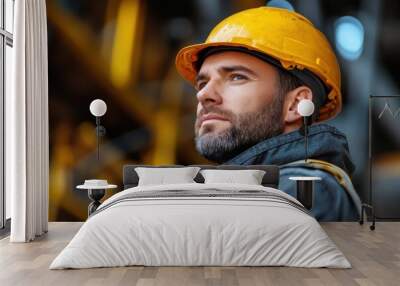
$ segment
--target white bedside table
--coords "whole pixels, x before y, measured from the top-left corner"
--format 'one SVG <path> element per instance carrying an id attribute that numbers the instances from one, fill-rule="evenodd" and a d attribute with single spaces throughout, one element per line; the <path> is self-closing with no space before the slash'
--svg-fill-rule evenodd
<path id="1" fill-rule="evenodd" d="M 112 189 L 117 187 L 117 185 L 109 184 L 108 184 L 106 180 L 85 180 L 85 183 L 76 187 L 78 189 L 84 189 L 88 191 L 88 196 L 91 201 L 91 202 L 88 207 L 88 216 L 90 216 L 98 207 L 101 203 L 100 201 L 103 197 L 105 195 L 105 191 L 109 189 Z"/>
<path id="2" fill-rule="evenodd" d="M 296 191 L 297 195 L 297 199 L 309 210 L 312 208 L 313 204 L 313 185 L 314 181 L 319 181 L 323 179 L 320 177 L 305 176 L 301 176 L 297 177 L 293 176 L 294 177 L 289 177 L 290 180 L 296 181 L 297 185 L 297 189 Z"/>

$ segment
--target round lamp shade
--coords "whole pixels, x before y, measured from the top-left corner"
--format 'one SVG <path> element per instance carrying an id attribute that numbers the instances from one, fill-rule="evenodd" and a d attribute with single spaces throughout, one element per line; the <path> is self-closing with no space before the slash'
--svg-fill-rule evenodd
<path id="1" fill-rule="evenodd" d="M 92 101 L 90 105 L 90 110 L 91 114 L 97 117 L 101 117 L 102 116 L 106 113 L 107 109 L 107 105 L 106 104 L 103 100 L 99 99 L 96 99 Z"/>
<path id="2" fill-rule="evenodd" d="M 304 117 L 309 116 L 311 116 L 314 112 L 314 105 L 312 101 L 308 99 L 304 99 L 300 101 L 297 108 L 299 114 Z"/>

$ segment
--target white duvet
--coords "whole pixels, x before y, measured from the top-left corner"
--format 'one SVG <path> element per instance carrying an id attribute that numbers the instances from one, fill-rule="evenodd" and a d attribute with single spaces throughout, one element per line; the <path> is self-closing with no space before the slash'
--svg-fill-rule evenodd
<path id="1" fill-rule="evenodd" d="M 180 190 L 197 190 L 214 189 L 219 191 L 230 190 L 262 190 L 299 204 L 295 199 L 279 190 L 262 186 L 229 184 L 193 184 L 134 187 L 119 193 L 105 201 L 100 207 L 104 209 L 88 219 L 71 241 L 50 265 L 50 269 L 106 267 L 135 265 L 156 266 L 278 266 L 351 268 L 350 264 L 314 218 L 294 206 L 277 201 L 259 198 L 213 197 L 154 198 L 122 201 L 112 204 L 120 198 L 132 192 Z"/>

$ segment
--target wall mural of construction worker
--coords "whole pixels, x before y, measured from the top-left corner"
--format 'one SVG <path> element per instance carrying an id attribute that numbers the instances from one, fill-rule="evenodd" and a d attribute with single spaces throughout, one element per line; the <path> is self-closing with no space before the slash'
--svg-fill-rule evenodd
<path id="1" fill-rule="evenodd" d="M 253 165 L 258 164 L 278 164 L 281 168 L 280 189 L 294 196 L 296 188 L 293 181 L 289 180 L 289 176 L 317 176 L 323 179 L 315 183 L 314 206 L 311 212 L 318 219 L 323 221 L 338 220 L 357 220 L 360 210 L 360 200 L 349 178 L 355 168 L 350 156 L 346 137 L 342 132 L 324 122 L 340 114 L 342 103 L 340 69 L 334 52 L 325 36 L 307 19 L 301 15 L 289 10 L 270 7 L 260 7 L 239 12 L 223 20 L 213 29 L 204 43 L 188 46 L 179 51 L 176 58 L 176 66 L 179 73 L 196 88 L 198 104 L 195 128 L 195 142 L 197 151 L 208 160 L 221 164 Z M 313 123 L 309 130 L 309 161 L 304 162 L 304 137 L 299 130 L 302 126 L 302 118 L 297 109 L 298 103 L 305 98 L 313 101 L 315 109 L 312 119 Z"/>
<path id="2" fill-rule="evenodd" d="M 374 205 L 376 218 L 400 218 L 398 203 L 400 180 L 400 136 L 397 130 L 399 101 L 387 100 L 393 114 L 386 112 L 379 118 L 385 105 L 376 99 L 369 109 L 369 94 L 378 97 L 399 94 L 400 63 L 395 39 L 400 1 L 345 1 L 337 6 L 337 1 L 277 0 L 232 0 L 216 1 L 194 0 L 185 1 L 129 0 L 83 1 L 47 1 L 49 69 L 49 104 L 50 144 L 49 221 L 81 221 L 86 219 L 89 199 L 86 191 L 75 189 L 87 179 L 106 179 L 119 188 L 107 190 L 104 200 L 123 189 L 122 167 L 126 164 L 160 165 L 223 164 L 276 164 L 280 166 L 281 179 L 279 188 L 293 196 L 297 195 L 297 185 L 290 177 L 314 176 L 322 179 L 314 182 L 314 200 L 311 212 L 319 220 L 356 220 L 360 211 L 360 201 Z M 96 121 L 88 108 L 94 99 L 102 99 L 107 105 L 107 112 L 100 121 L 107 131 L 100 141 L 100 157 L 96 152 Z M 301 99 L 314 102 L 314 110 L 308 131 L 308 157 L 305 151 L 302 118 L 297 110 Z M 374 144 L 371 153 L 368 144 L 370 138 Z M 369 124 L 369 110 L 372 114 L 373 124 Z M 369 125 L 375 131 L 369 137 Z M 374 170 L 371 176 L 369 166 Z"/>

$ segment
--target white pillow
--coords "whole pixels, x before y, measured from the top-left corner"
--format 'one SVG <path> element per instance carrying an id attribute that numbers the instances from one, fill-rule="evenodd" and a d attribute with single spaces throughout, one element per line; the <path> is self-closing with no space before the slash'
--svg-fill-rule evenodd
<path id="1" fill-rule="evenodd" d="M 264 176 L 266 172 L 261 170 L 226 170 L 210 169 L 206 169 L 201 171 L 200 172 L 205 179 L 205 183 L 227 183 L 244 184 L 257 185 L 261 185 Z"/>
<path id="2" fill-rule="evenodd" d="M 191 183 L 195 183 L 194 179 L 201 168 L 197 167 L 184 167 L 168 168 L 136 167 L 135 170 L 137 172 L 139 179 L 138 186 L 154 185 L 175 184 Z"/>

